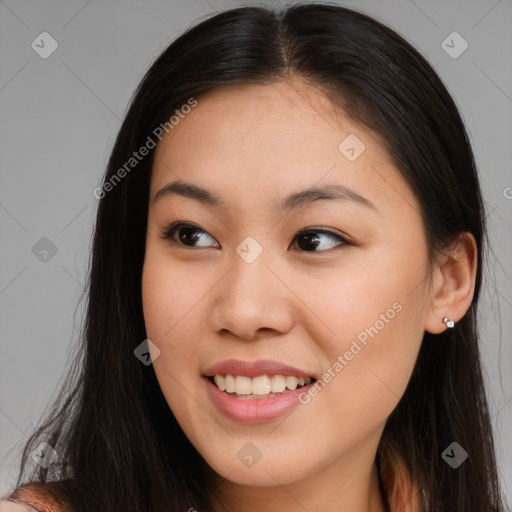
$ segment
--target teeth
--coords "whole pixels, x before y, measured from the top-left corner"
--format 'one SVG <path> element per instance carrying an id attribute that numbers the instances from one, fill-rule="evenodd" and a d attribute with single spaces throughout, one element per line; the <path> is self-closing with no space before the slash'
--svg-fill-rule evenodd
<path id="1" fill-rule="evenodd" d="M 286 386 L 286 379 L 284 376 L 280 375 L 275 375 L 271 377 L 271 391 L 275 393 L 282 392 L 285 390 Z"/>
<path id="2" fill-rule="evenodd" d="M 215 375 L 214 377 L 214 381 L 218 388 L 223 391 L 226 390 L 224 377 L 223 377 L 219 375 Z"/>
<path id="3" fill-rule="evenodd" d="M 296 390 L 297 388 L 311 383 L 312 377 L 302 378 L 291 376 L 275 375 L 269 376 L 265 375 L 256 377 L 252 379 L 246 376 L 219 375 L 215 375 L 213 380 L 219 389 L 231 394 L 253 396 L 267 396 L 271 394 L 286 392 L 284 390 Z"/>
<path id="4" fill-rule="evenodd" d="M 235 381 L 235 392 L 238 394 L 242 394 L 246 395 L 252 393 L 252 379 L 248 377 L 244 376 L 236 376 Z"/>
<path id="5" fill-rule="evenodd" d="M 287 376 L 286 379 L 286 387 L 290 390 L 294 390 L 297 388 L 298 384 L 298 378 L 294 376 Z"/>
<path id="6" fill-rule="evenodd" d="M 252 394 L 261 395 L 266 395 L 272 391 L 271 386 L 271 380 L 268 376 L 264 375 L 265 376 L 259 376 L 252 379 L 252 389 L 251 387 Z"/>
<path id="7" fill-rule="evenodd" d="M 229 393 L 234 393 L 235 391 L 235 377 L 234 377 L 230 375 L 226 375 L 224 379 L 225 391 Z"/>

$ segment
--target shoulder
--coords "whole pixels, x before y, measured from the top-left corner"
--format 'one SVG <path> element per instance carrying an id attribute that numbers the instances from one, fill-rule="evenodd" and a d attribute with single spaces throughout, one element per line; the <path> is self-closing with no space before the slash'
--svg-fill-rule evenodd
<path id="1" fill-rule="evenodd" d="M 31 482 L 22 485 L 0 500 L 0 512 L 68 512 L 70 508 L 62 502 L 61 497 L 56 491 L 54 483 L 50 483 Z"/>
<path id="2" fill-rule="evenodd" d="M 0 500 L 0 512 L 37 512 L 37 509 L 27 504 L 17 503 L 12 501 L 6 500 Z"/>

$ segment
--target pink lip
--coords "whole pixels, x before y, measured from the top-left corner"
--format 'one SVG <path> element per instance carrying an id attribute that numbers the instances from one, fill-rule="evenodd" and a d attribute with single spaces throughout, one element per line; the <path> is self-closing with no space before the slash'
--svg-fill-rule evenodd
<path id="1" fill-rule="evenodd" d="M 207 391 L 211 400 L 219 410 L 222 413 L 228 418 L 239 423 L 248 424 L 260 423 L 272 420 L 286 413 L 295 406 L 300 403 L 298 398 L 300 394 L 308 391 L 315 381 L 294 391 L 289 391 L 281 395 L 270 398 L 249 400 L 235 398 L 222 391 L 211 381 L 209 377 L 203 377 Z M 216 374 L 222 374 L 222 372 L 216 372 Z M 234 375 L 230 371 L 229 374 Z"/>
<path id="2" fill-rule="evenodd" d="M 313 375 L 285 364 L 270 360 L 265 360 L 245 361 L 233 359 L 229 359 L 216 364 L 205 371 L 203 375 L 209 377 L 216 375 L 243 375 L 251 378 L 263 375 L 278 375 L 302 377 L 314 377 Z"/>

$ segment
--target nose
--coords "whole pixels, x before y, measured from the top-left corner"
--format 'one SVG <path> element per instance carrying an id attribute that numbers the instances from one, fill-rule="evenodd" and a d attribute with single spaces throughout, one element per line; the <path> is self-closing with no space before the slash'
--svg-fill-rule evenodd
<path id="1" fill-rule="evenodd" d="M 292 329 L 296 316 L 294 309 L 293 292 L 288 288 L 275 265 L 262 255 L 252 263 L 248 263 L 235 253 L 232 259 L 232 267 L 228 273 L 214 289 L 213 309 L 210 318 L 217 333 L 225 334 L 230 333 L 235 337 L 247 340 L 254 340 L 264 336 L 272 336 L 285 334 Z"/>

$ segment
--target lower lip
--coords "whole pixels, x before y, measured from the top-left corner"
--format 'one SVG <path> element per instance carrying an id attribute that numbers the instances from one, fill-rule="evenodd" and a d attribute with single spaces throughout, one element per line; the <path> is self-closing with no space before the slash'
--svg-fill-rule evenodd
<path id="1" fill-rule="evenodd" d="M 220 411 L 228 418 L 239 423 L 250 424 L 266 422 L 277 418 L 283 415 L 295 406 L 300 403 L 298 398 L 301 393 L 307 392 L 314 382 L 302 387 L 271 398 L 257 399 L 241 399 L 235 398 L 222 391 L 213 383 L 207 377 L 203 377 L 207 388 L 208 393 L 212 401 Z"/>

